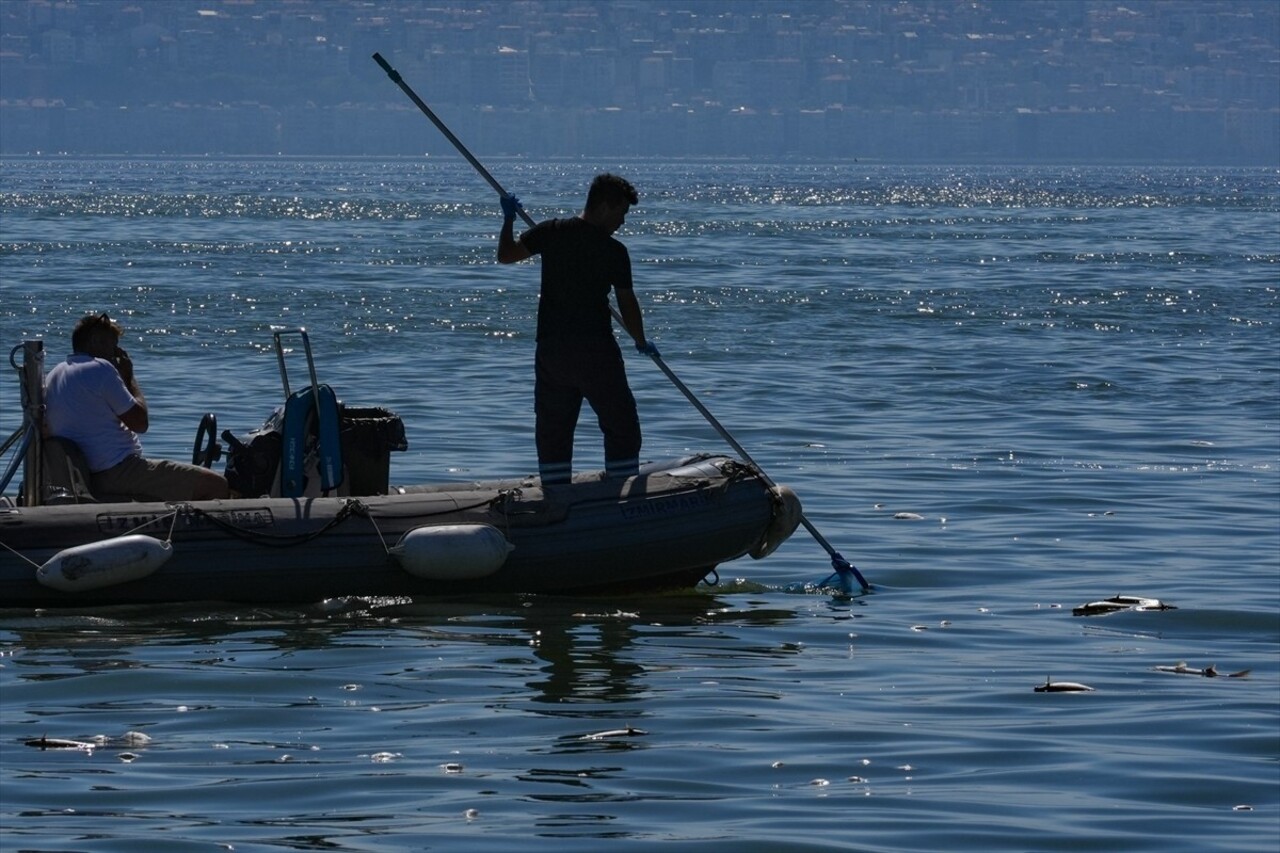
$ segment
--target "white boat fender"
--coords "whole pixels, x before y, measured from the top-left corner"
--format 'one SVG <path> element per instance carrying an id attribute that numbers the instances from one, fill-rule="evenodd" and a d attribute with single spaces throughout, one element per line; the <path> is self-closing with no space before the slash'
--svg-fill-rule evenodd
<path id="1" fill-rule="evenodd" d="M 60 551 L 39 567 L 36 573 L 37 580 L 46 586 L 65 592 L 77 592 L 96 589 L 140 579 L 152 574 L 172 556 L 173 549 L 170 543 L 143 534 L 132 534 L 77 546 Z"/>
<path id="2" fill-rule="evenodd" d="M 763 536 L 749 552 L 750 556 L 755 559 L 761 559 L 769 555 L 783 542 L 792 535 L 798 526 L 803 513 L 798 496 L 787 486 L 775 486 L 772 490 L 775 501 L 773 516 Z"/>
<path id="3" fill-rule="evenodd" d="M 496 527 L 486 524 L 450 524 L 418 527 L 406 532 L 398 543 L 387 550 L 405 570 L 416 577 L 432 580 L 468 580 L 486 577 L 501 568 L 514 547 Z"/>

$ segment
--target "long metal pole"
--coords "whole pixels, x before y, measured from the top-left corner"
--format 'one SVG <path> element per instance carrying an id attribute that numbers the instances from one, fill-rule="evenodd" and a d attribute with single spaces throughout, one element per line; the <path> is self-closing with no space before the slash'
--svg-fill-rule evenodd
<path id="1" fill-rule="evenodd" d="M 452 132 L 379 53 L 374 53 L 372 58 L 433 123 L 501 197 L 508 193 Z M 773 489 L 777 485 L 669 367 L 657 352 L 649 352 L 648 354 L 669 379 L 743 459 L 754 467 L 764 482 Z M 864 591 L 871 588 L 858 569 L 837 552 L 809 520 L 802 513 L 800 522 L 831 558 L 833 568 L 847 591 L 851 591 L 850 574 L 856 579 Z M 526 225 L 532 226 L 535 222 L 523 208 L 517 208 Z M 611 305 L 610 310 L 623 329 L 627 328 L 616 308 Z"/>

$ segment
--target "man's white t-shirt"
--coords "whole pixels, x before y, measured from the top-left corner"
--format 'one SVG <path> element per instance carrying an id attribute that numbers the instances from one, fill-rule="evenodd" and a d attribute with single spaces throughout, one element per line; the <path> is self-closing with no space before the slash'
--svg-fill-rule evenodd
<path id="1" fill-rule="evenodd" d="M 100 472 L 115 466 L 128 457 L 142 455 L 141 444 L 137 435 L 120 421 L 119 417 L 137 404 L 114 365 L 103 359 L 80 353 L 75 353 L 49 371 L 45 381 L 46 423 L 51 435 L 68 439 L 76 443 L 84 453 L 91 472 Z"/>

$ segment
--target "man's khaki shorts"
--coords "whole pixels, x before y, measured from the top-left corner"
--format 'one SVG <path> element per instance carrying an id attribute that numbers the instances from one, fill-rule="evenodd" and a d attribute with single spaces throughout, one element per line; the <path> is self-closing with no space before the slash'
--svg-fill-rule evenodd
<path id="1" fill-rule="evenodd" d="M 201 467 L 167 460 L 155 460 L 132 455 L 113 467 L 91 475 L 90 487 L 95 497 L 118 496 L 144 501 L 182 501 L 191 500 L 198 486 L 209 472 Z"/>

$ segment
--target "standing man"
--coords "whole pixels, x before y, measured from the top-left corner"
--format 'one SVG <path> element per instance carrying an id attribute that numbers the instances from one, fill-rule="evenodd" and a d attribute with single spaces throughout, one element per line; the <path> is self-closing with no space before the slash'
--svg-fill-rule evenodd
<path id="1" fill-rule="evenodd" d="M 73 353 L 51 369 L 45 381 L 46 424 L 49 435 L 69 439 L 81 448 L 90 469 L 90 489 L 96 494 L 110 494 L 151 501 L 193 501 L 228 498 L 229 490 L 226 478 L 209 469 L 182 463 L 144 458 L 138 435 L 149 428 L 148 406 L 137 384 L 130 357 L 118 346 L 123 329 L 104 314 L 86 316 L 77 323 L 72 335 Z"/>
<path id="2" fill-rule="evenodd" d="M 622 356 L 613 332 L 608 300 L 610 289 L 614 291 L 622 320 L 640 352 L 656 355 L 658 350 L 646 341 L 641 312 L 634 293 L 630 260 L 626 247 L 612 236 L 623 223 L 630 207 L 639 201 L 635 188 L 627 180 L 609 173 L 598 175 L 590 186 L 583 212 L 574 218 L 545 220 L 514 239 L 513 224 L 520 207 L 514 195 L 501 197 L 504 219 L 496 257 L 503 265 L 522 261 L 536 254 L 542 256 L 541 287 L 537 321 L 535 368 L 535 434 L 542 485 L 566 484 L 571 481 L 574 432 L 584 398 L 594 410 L 604 437 L 606 476 L 623 477 L 637 473 L 641 443 L 641 431 L 634 398 L 627 382 Z"/>

